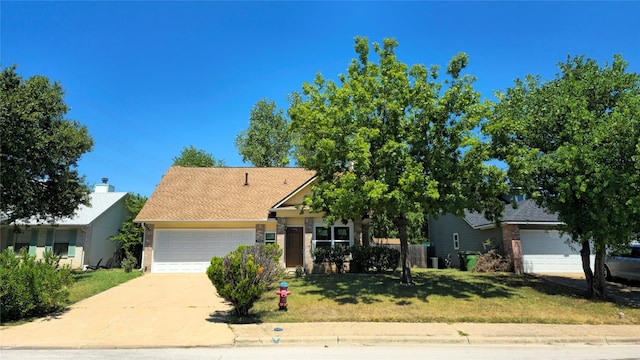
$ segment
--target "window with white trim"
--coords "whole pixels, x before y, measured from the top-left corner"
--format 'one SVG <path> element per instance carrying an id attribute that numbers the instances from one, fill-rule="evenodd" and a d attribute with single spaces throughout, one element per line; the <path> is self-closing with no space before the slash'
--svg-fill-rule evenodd
<path id="1" fill-rule="evenodd" d="M 331 248 L 338 246 L 343 246 L 347 247 L 351 245 L 352 241 L 352 232 L 350 226 L 339 225 L 341 226 L 333 226 L 329 227 L 319 226 L 315 226 L 314 237 L 314 248 L 322 247 Z"/>
<path id="2" fill-rule="evenodd" d="M 276 243 L 276 233 L 274 232 L 266 232 L 265 235 L 265 239 L 264 243 L 267 244 L 271 244 Z"/>
<path id="3" fill-rule="evenodd" d="M 458 233 L 453 233 L 453 246 L 455 250 L 459 250 L 460 246 L 459 240 L 459 236 Z"/>
<path id="4" fill-rule="evenodd" d="M 68 256 L 69 245 L 70 231 L 68 230 L 56 230 L 54 236 L 53 251 L 54 255 L 64 257 Z"/>
<path id="5" fill-rule="evenodd" d="M 29 230 L 24 231 L 24 230 L 20 232 L 16 232 L 15 235 L 13 247 L 14 252 L 17 256 L 20 252 L 20 250 L 24 248 L 28 253 L 31 241 L 31 231 Z"/>

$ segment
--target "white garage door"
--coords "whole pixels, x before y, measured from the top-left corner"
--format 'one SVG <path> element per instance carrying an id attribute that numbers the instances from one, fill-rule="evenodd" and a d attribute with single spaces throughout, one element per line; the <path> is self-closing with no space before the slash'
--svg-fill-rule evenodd
<path id="1" fill-rule="evenodd" d="M 215 230 L 156 230 L 153 251 L 153 261 L 151 269 L 151 273 L 192 273 L 205 272 L 213 256 L 223 256 L 233 251 L 240 245 L 255 245 L 255 230 L 239 229 L 217 229 Z"/>
<path id="2" fill-rule="evenodd" d="M 558 231 L 552 230 L 547 231 L 543 230 L 520 230 L 523 258 L 524 271 L 528 273 L 583 273 L 580 254 L 579 253 L 580 245 L 575 243 L 570 246 L 567 241 L 571 238 L 567 236 L 562 236 Z M 591 261 L 593 265 L 594 257 L 592 256 Z"/>

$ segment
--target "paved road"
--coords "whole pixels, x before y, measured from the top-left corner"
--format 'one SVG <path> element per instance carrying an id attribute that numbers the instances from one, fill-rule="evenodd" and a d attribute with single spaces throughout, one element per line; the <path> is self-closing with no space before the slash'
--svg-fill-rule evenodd
<path id="1" fill-rule="evenodd" d="M 93 350 L 20 350 L 0 351 L 3 360 L 20 360 L 24 359 L 39 360 L 81 359 L 85 360 L 102 359 L 110 360 L 133 359 L 179 359 L 216 359 L 220 360 L 291 359 L 319 360 L 332 359 L 357 359 L 380 360 L 394 359 L 501 360 L 573 359 L 578 360 L 627 360 L 640 358 L 640 346 L 490 346 L 435 346 L 405 346 L 367 347 L 357 346 L 315 347 L 311 346 L 301 347 L 258 347 L 159 349 Z"/>

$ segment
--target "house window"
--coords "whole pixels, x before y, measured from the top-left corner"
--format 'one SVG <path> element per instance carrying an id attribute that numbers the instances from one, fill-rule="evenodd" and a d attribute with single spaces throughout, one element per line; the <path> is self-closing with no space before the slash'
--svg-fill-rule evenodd
<path id="1" fill-rule="evenodd" d="M 67 230 L 55 230 L 53 249 L 54 255 L 64 257 L 68 257 L 69 244 L 70 232 Z"/>
<path id="2" fill-rule="evenodd" d="M 15 237 L 13 246 L 14 252 L 16 255 L 20 254 L 21 249 L 25 248 L 28 253 L 28 251 L 30 246 L 31 238 L 31 231 L 22 231 L 19 233 L 15 232 Z"/>
<path id="3" fill-rule="evenodd" d="M 330 227 L 318 226 L 315 229 L 315 236 L 314 240 L 315 248 L 321 247 L 325 247 L 330 248 L 337 246 L 343 246 L 348 247 L 351 243 L 351 234 L 350 227 L 346 226 L 334 226 Z"/>
<path id="4" fill-rule="evenodd" d="M 460 246 L 459 241 L 459 237 L 458 233 L 453 233 L 453 246 L 455 250 L 459 250 Z"/>
<path id="5" fill-rule="evenodd" d="M 266 232 L 265 235 L 265 244 L 271 244 L 276 243 L 276 233 L 274 232 Z"/>

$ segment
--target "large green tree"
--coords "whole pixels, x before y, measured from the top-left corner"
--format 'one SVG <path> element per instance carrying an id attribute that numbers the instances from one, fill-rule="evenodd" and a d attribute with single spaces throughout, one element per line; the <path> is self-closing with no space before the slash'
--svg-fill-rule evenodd
<path id="1" fill-rule="evenodd" d="M 225 163 L 224 159 L 218 160 L 210 153 L 209 153 L 204 150 L 195 148 L 192 144 L 188 147 L 184 147 L 179 156 L 173 159 L 173 166 L 194 167 L 224 167 Z"/>
<path id="2" fill-rule="evenodd" d="M 438 83 L 438 68 L 415 65 L 409 68 L 395 57 L 396 39 L 385 39 L 382 46 L 373 42 L 373 48 L 380 61 L 374 62 L 369 59 L 369 41 L 363 37 L 356 37 L 355 50 L 358 56 L 349 66 L 346 75 L 339 75 L 339 83 L 324 79 L 319 73 L 313 83 L 305 83 L 299 100 L 290 107 L 291 126 L 298 135 L 295 146 L 300 164 L 316 171 L 318 180 L 306 202 L 311 211 L 324 212 L 327 224 L 338 220 L 359 219 L 366 215 L 382 216 L 392 221 L 397 230 L 401 242 L 402 264 L 402 283 L 413 283 L 407 260 L 408 244 L 407 225 L 409 212 L 438 216 L 443 212 L 461 215 L 465 209 L 481 211 L 492 219 L 505 208 L 496 195 L 505 190 L 504 171 L 486 164 L 490 149 L 476 135 L 475 131 L 489 109 L 472 86 L 475 78 L 460 74 L 467 64 L 467 55 L 461 53 L 453 57 L 447 69 L 448 79 Z"/>
<path id="3" fill-rule="evenodd" d="M 584 272 L 588 283 L 589 297 L 604 297 L 606 288 L 604 258 L 608 247 L 615 247 L 629 242 L 632 235 L 640 230 L 640 75 L 626 72 L 627 63 L 619 56 L 615 56 L 612 63 L 601 67 L 595 60 L 577 56 L 559 64 L 560 71 L 552 81 L 542 81 L 539 76 L 528 75 L 524 80 L 517 79 L 514 86 L 497 95 L 499 102 L 486 128 L 500 157 L 509 165 L 509 176 L 511 183 L 529 193 L 539 204 L 556 213 L 564 225 L 563 230 L 582 246 L 581 252 Z M 591 248 L 595 253 L 595 269 L 591 270 L 590 261 Z"/>
<path id="4" fill-rule="evenodd" d="M 1 201 L 0 210 L 10 223 L 22 219 L 34 218 L 40 221 L 50 221 L 72 215 L 80 204 L 88 204 L 90 189 L 85 183 L 84 176 L 79 175 L 77 165 L 79 158 L 93 148 L 93 141 L 86 127 L 75 121 L 64 118 L 69 109 L 64 100 L 64 90 L 58 82 L 51 83 L 45 76 L 34 76 L 25 80 L 16 71 L 16 66 L 5 67 L 0 74 L 0 106 L 1 110 L 0 125 L 1 152 L 0 157 L 0 183 Z"/>
<path id="5" fill-rule="evenodd" d="M 291 147 L 290 140 L 291 136 L 288 127 L 288 121 L 282 110 L 278 108 L 273 100 L 261 99 L 251 109 L 248 128 L 236 136 L 235 145 L 238 149 L 243 161 L 247 161 L 257 167 L 282 167 L 289 165 L 289 155 Z"/>

